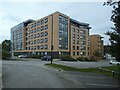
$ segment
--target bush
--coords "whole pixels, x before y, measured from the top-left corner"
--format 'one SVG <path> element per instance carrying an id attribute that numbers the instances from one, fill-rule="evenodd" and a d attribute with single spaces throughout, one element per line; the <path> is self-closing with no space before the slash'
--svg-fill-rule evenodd
<path id="1" fill-rule="evenodd" d="M 65 61 L 78 61 L 70 56 L 64 56 L 60 58 L 62 59 L 60 60 Z"/>
<path id="2" fill-rule="evenodd" d="M 84 57 L 78 57 L 77 60 L 82 61 L 90 61 L 88 58 Z"/>
<path id="3" fill-rule="evenodd" d="M 83 57 L 78 57 L 77 60 L 81 61 L 85 61 L 85 58 Z"/>
<path id="4" fill-rule="evenodd" d="M 34 58 L 41 59 L 41 55 L 34 54 L 36 55 L 27 56 L 30 58 Z"/>

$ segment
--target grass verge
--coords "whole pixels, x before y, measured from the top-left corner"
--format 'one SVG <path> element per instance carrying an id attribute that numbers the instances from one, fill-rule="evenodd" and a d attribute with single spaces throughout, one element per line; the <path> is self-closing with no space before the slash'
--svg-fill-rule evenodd
<path id="1" fill-rule="evenodd" d="M 85 72 L 93 72 L 99 74 L 101 74 L 112 77 L 113 76 L 112 72 L 101 71 L 100 73 L 99 68 L 77 68 L 63 65 L 57 64 L 44 64 L 47 66 L 53 67 L 54 68 L 61 69 L 65 71 L 72 71 Z M 117 71 L 118 73 L 120 66 L 119 64 L 119 66 L 117 65 L 113 66 L 111 66 L 101 67 L 112 71 Z M 119 74 L 114 74 L 114 78 L 120 79 L 119 76 Z"/>

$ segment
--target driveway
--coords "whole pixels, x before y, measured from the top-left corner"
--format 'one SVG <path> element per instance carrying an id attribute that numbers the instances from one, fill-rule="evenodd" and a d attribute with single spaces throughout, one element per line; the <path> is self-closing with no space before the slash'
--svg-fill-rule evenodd
<path id="1" fill-rule="evenodd" d="M 66 71 L 59 71 L 55 69 L 51 68 L 48 67 L 43 64 L 48 63 L 50 63 L 50 60 L 49 62 L 45 61 L 4 61 L 2 62 L 3 70 L 3 88 L 85 88 L 83 89 L 90 88 L 117 88 L 118 86 L 118 80 L 115 79 L 111 77 L 107 77 L 102 75 L 100 75 L 93 73 L 74 72 Z"/>

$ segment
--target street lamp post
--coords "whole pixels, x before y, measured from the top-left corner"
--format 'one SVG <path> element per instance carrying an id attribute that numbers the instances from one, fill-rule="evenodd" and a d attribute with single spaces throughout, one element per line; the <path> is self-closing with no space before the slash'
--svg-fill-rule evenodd
<path id="1" fill-rule="evenodd" d="M 51 35 L 51 63 L 52 65 L 53 57 L 53 15 L 51 15 L 52 17 L 52 22 Z"/>

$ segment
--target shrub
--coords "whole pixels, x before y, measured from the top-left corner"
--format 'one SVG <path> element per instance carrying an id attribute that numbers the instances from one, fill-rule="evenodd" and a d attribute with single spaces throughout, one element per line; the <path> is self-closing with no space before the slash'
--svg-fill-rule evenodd
<path id="1" fill-rule="evenodd" d="M 77 60 L 82 61 L 90 61 L 88 58 L 84 57 L 78 57 Z"/>
<path id="2" fill-rule="evenodd" d="M 64 56 L 60 58 L 62 59 L 60 60 L 65 61 L 78 61 L 70 56 Z"/>
<path id="3" fill-rule="evenodd" d="M 34 58 L 41 59 L 41 55 L 34 54 L 36 55 L 27 56 L 30 58 Z"/>
<path id="4" fill-rule="evenodd" d="M 85 61 L 85 58 L 83 57 L 78 57 L 77 60 L 81 61 Z"/>

